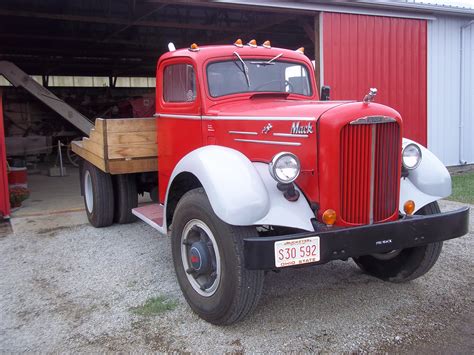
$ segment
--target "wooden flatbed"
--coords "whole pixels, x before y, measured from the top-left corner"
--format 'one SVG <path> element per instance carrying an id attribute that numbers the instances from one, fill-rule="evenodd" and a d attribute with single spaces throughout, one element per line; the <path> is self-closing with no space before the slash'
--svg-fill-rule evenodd
<path id="1" fill-rule="evenodd" d="M 85 137 L 80 141 L 72 141 L 72 150 L 81 157 L 91 163 L 104 172 L 112 174 L 121 174 L 147 172 L 157 171 L 158 162 L 157 153 L 156 123 L 154 118 L 103 119 L 98 117 L 95 122 L 95 126 L 91 129 L 89 137 Z"/>

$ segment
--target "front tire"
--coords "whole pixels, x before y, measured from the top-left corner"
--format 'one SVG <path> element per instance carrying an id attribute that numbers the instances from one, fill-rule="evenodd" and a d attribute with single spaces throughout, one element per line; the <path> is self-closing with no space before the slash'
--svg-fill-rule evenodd
<path id="1" fill-rule="evenodd" d="M 203 188 L 199 188 L 187 192 L 178 203 L 173 219 L 172 234 L 172 254 L 176 275 L 183 294 L 193 311 L 206 321 L 218 325 L 229 325 L 239 321 L 251 312 L 256 306 L 260 297 L 263 285 L 264 271 L 247 270 L 244 265 L 243 248 L 243 238 L 257 235 L 256 229 L 252 227 L 240 227 L 227 224 L 218 218 L 213 211 Z"/>
<path id="2" fill-rule="evenodd" d="M 423 246 L 410 248 L 379 255 L 368 255 L 354 258 L 355 263 L 366 273 L 376 277 L 385 281 L 398 282 L 404 282 L 413 280 L 427 273 L 435 264 L 442 250 L 443 242 L 437 242 Z M 435 201 L 421 208 L 416 214 L 425 215 L 429 215 L 441 213 L 438 203 Z"/>

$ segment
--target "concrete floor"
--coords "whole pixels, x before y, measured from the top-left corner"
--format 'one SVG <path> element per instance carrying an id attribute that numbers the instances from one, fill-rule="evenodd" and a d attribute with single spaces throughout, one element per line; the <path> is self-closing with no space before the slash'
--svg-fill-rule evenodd
<path id="1" fill-rule="evenodd" d="M 11 215 L 13 219 L 17 217 L 23 217 L 45 215 L 52 215 L 70 212 L 84 211 L 84 203 L 83 198 L 80 193 L 80 188 L 79 169 L 68 165 L 67 170 L 67 176 L 61 177 L 51 177 L 47 175 L 47 168 L 40 169 L 41 173 L 28 175 L 28 187 L 30 191 L 30 197 L 24 201 L 21 207 L 12 211 Z M 151 202 L 149 196 L 146 192 L 144 196 L 139 196 L 139 203 L 146 203 Z"/>
<path id="2" fill-rule="evenodd" d="M 12 218 L 30 216 L 39 214 L 40 215 L 70 211 L 79 211 L 84 209 L 83 199 L 80 193 L 79 169 L 67 166 L 67 176 L 63 177 L 50 177 L 46 175 L 46 170 L 39 174 L 28 174 L 28 187 L 30 191 L 30 198 L 23 202 L 22 206 L 12 212 Z"/>

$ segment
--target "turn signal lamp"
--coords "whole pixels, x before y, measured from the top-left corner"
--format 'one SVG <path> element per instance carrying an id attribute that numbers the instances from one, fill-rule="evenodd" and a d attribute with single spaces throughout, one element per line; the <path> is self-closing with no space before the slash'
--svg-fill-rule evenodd
<path id="1" fill-rule="evenodd" d="M 268 40 L 267 40 L 263 43 L 263 47 L 266 48 L 270 49 L 271 47 L 271 42 Z"/>
<path id="2" fill-rule="evenodd" d="M 256 48 L 257 46 L 257 41 L 255 39 L 251 39 L 253 40 L 249 41 L 248 45 L 251 47 Z"/>
<path id="3" fill-rule="evenodd" d="M 336 212 L 332 209 L 327 209 L 323 214 L 322 216 L 322 220 L 326 225 L 331 226 L 336 222 Z"/>
<path id="4" fill-rule="evenodd" d="M 304 54 L 304 47 L 301 47 L 297 49 L 296 52 L 301 53 L 299 54 Z"/>
<path id="5" fill-rule="evenodd" d="M 404 212 L 408 215 L 412 215 L 415 209 L 415 204 L 413 200 L 409 200 L 404 203 Z"/>
<path id="6" fill-rule="evenodd" d="M 237 39 L 234 43 L 235 46 L 241 48 L 243 47 L 243 44 L 242 39 L 238 38 L 240 39 Z"/>
<path id="7" fill-rule="evenodd" d="M 191 44 L 191 45 L 189 49 L 191 51 L 196 52 L 200 50 L 199 46 L 195 43 Z"/>

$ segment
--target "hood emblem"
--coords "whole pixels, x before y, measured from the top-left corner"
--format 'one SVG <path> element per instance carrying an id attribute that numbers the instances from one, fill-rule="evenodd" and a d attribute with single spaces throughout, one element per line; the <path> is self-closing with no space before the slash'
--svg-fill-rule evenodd
<path id="1" fill-rule="evenodd" d="M 297 135 L 300 134 L 309 134 L 313 133 L 313 127 L 311 122 L 309 122 L 305 125 L 301 125 L 301 123 L 299 122 L 293 122 L 291 128 L 290 133 L 293 134 Z"/>
<path id="2" fill-rule="evenodd" d="M 374 124 L 396 122 L 395 118 L 385 116 L 369 116 L 365 117 L 362 117 L 357 119 L 350 122 L 350 125 Z"/>
<path id="3" fill-rule="evenodd" d="M 267 123 L 269 124 L 266 124 L 262 130 L 262 133 L 265 134 L 269 133 L 270 131 L 273 127 L 271 123 Z"/>
<path id="4" fill-rule="evenodd" d="M 369 103 L 374 101 L 375 97 L 377 94 L 378 90 L 375 88 L 370 88 L 369 93 L 364 97 L 363 101 L 365 104 L 369 104 Z"/>

